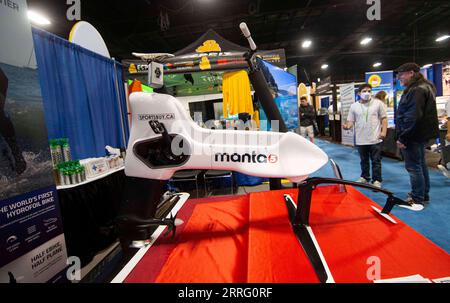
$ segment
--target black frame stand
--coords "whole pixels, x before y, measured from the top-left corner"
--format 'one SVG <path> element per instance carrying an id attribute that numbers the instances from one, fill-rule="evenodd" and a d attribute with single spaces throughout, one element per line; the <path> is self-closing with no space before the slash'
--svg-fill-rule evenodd
<path id="1" fill-rule="evenodd" d="M 120 241 L 123 247 L 129 247 L 133 241 L 144 241 L 150 239 L 151 235 L 159 225 L 168 225 L 168 232 L 175 233 L 175 217 L 165 218 L 157 215 L 158 209 L 165 204 L 161 201 L 167 181 L 161 180 L 156 180 L 132 177 L 126 177 L 126 183 L 120 213 L 116 220 L 116 224 Z"/>
<path id="2" fill-rule="evenodd" d="M 285 195 L 285 200 L 293 230 L 309 259 L 321 283 L 327 282 L 328 276 L 318 250 L 308 228 L 310 228 L 309 221 L 311 203 L 313 190 L 320 184 L 326 184 L 349 185 L 372 190 L 376 192 L 380 192 L 388 196 L 386 203 L 381 212 L 388 215 L 395 205 L 404 205 L 409 206 L 409 204 L 399 198 L 395 197 L 393 193 L 384 189 L 379 188 L 369 184 L 364 184 L 356 182 L 332 178 L 311 177 L 298 184 L 299 189 L 297 206 L 295 206 L 289 196 Z"/>

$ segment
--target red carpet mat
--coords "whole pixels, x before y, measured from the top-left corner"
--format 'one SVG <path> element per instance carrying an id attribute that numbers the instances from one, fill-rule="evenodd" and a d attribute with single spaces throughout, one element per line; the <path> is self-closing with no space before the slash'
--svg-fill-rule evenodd
<path id="1" fill-rule="evenodd" d="M 188 200 L 177 216 L 186 223 L 178 227 L 176 238 L 160 238 L 124 281 L 128 282 L 267 282 L 289 283 L 319 282 L 300 244 L 292 231 L 283 197 L 283 193 L 289 193 L 296 200 L 298 190 L 281 190 L 267 192 L 253 193 L 248 195 L 208 199 Z M 339 193 L 334 186 L 318 187 L 314 194 L 311 210 L 311 226 L 336 282 L 369 282 L 367 272 L 373 263 L 366 264 L 375 257 L 380 261 L 381 279 L 418 274 L 431 279 L 450 275 L 450 256 L 444 251 L 395 217 L 398 224 L 393 224 L 382 218 L 371 209 L 370 205 L 379 206 L 350 186 L 347 193 Z"/>
<path id="2" fill-rule="evenodd" d="M 394 224 L 380 217 L 369 205 L 380 207 L 360 192 L 347 185 L 347 194 L 338 193 L 335 187 L 326 187 L 318 188 L 313 194 L 313 200 L 310 219 L 311 225 L 336 282 L 369 282 L 367 278 L 367 272 L 371 264 L 367 264 L 370 257 L 376 257 L 380 259 L 381 279 L 385 279 L 420 274 L 426 278 L 432 279 L 441 277 L 450 276 L 450 256 L 442 249 L 404 223 L 394 216 L 392 216 L 398 223 Z M 420 212 L 416 212 L 417 217 L 424 214 Z"/>

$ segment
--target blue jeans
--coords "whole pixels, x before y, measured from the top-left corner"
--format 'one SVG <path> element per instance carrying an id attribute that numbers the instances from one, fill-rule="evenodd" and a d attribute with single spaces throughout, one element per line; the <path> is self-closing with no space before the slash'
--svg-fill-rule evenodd
<path id="1" fill-rule="evenodd" d="M 420 202 L 424 201 L 429 199 L 430 182 L 428 168 L 426 164 L 425 157 L 425 144 L 421 143 L 409 142 L 405 150 L 404 148 L 402 151 L 405 163 L 405 167 L 409 174 L 412 191 L 411 192 L 412 197 L 415 201 Z"/>
<path id="2" fill-rule="evenodd" d="M 359 145 L 357 146 L 360 157 L 361 173 L 361 177 L 369 181 L 371 180 L 370 173 L 370 166 L 369 159 L 372 163 L 372 180 L 373 182 L 377 181 L 382 182 L 381 158 L 381 148 L 382 142 L 377 144 L 369 145 Z"/>

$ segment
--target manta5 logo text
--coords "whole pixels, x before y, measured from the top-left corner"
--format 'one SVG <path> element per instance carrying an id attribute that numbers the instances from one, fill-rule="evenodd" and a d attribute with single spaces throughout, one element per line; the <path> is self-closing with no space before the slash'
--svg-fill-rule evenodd
<path id="1" fill-rule="evenodd" d="M 266 155 L 264 154 L 257 154 L 256 152 L 252 152 L 252 154 L 247 153 L 243 154 L 233 153 L 234 154 L 222 153 L 216 153 L 215 156 L 215 161 L 218 162 L 229 162 L 252 163 L 276 163 L 278 160 L 278 156 L 273 154 Z"/>

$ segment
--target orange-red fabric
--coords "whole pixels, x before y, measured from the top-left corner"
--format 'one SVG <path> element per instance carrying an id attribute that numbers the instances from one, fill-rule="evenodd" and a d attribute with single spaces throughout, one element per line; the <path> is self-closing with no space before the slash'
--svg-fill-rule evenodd
<path id="1" fill-rule="evenodd" d="M 162 239 L 157 246 L 152 247 L 124 282 L 318 282 L 308 260 L 290 226 L 283 194 L 288 193 L 297 201 L 297 190 L 282 190 L 259 193 L 253 193 L 246 196 L 191 200 L 180 210 L 179 217 L 187 222 L 178 229 L 178 236 L 173 240 Z M 347 193 L 339 193 L 336 186 L 318 187 L 314 192 L 310 220 L 311 226 L 336 282 L 369 282 L 366 272 L 372 272 L 373 263 L 367 264 L 375 257 L 380 259 L 381 279 L 418 274 L 431 279 L 450 275 L 450 255 L 395 217 L 398 224 L 393 224 L 383 218 L 371 209 L 370 205 L 379 206 L 352 187 L 347 186 Z"/>
<path id="2" fill-rule="evenodd" d="M 215 283 L 246 282 L 248 241 L 248 198 L 244 197 L 225 202 L 203 204 L 197 205 L 183 233 L 180 237 L 177 246 L 172 252 L 155 282 L 211 282 Z"/>
<path id="3" fill-rule="evenodd" d="M 394 224 L 384 219 L 369 206 L 373 205 L 380 208 L 380 206 L 352 187 L 347 186 L 347 193 L 338 193 L 335 186 L 318 187 L 313 194 L 313 201 L 311 209 L 311 226 L 334 277 L 337 282 L 370 282 L 367 277 L 367 272 L 372 273 L 374 262 L 372 257 L 379 258 L 381 279 L 385 279 L 420 274 L 425 277 L 432 279 L 441 277 L 450 276 L 450 255 L 442 249 L 420 234 L 394 216 L 392 216 L 398 223 Z M 424 215 L 418 211 L 417 216 Z M 393 213 L 397 212 L 395 207 Z"/>
<path id="4" fill-rule="evenodd" d="M 182 219 L 185 223 L 177 227 L 177 231 L 174 239 L 170 236 L 166 237 L 160 237 L 153 246 L 149 249 L 145 255 L 138 263 L 131 273 L 127 277 L 124 281 L 126 283 L 131 283 L 135 282 L 144 283 L 150 283 L 154 282 L 165 264 L 171 253 L 179 243 L 179 239 L 183 236 L 184 231 L 193 212 L 195 206 L 206 203 L 211 203 L 229 201 L 231 197 L 212 197 L 214 198 L 188 200 L 177 214 L 177 218 Z M 235 198 L 240 198 L 244 201 L 248 199 L 246 196 L 236 196 Z"/>
<path id="5" fill-rule="evenodd" d="M 247 199 L 240 198 L 225 202 L 197 205 L 179 241 L 180 243 L 172 252 L 155 282 L 261 282 L 318 282 L 312 267 L 294 235 L 290 224 L 287 219 L 287 210 L 283 200 L 280 200 L 280 192 L 275 192 L 251 194 Z"/>
<path id="6" fill-rule="evenodd" d="M 283 191 L 274 191 L 255 193 L 250 194 L 249 232 L 247 282 L 252 283 L 296 283 L 319 282 L 312 267 L 307 257 L 295 235 L 289 222 L 287 208 L 283 198 L 283 193 L 293 193 L 297 191 Z"/>
<path id="7" fill-rule="evenodd" d="M 136 92 L 141 92 L 143 91 L 142 86 L 142 85 L 141 81 L 138 80 L 134 80 L 129 87 L 129 94 Z"/>

